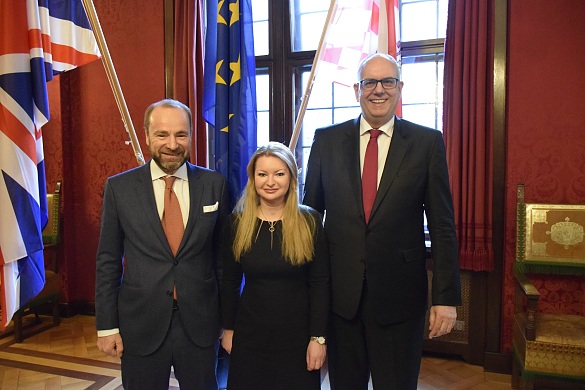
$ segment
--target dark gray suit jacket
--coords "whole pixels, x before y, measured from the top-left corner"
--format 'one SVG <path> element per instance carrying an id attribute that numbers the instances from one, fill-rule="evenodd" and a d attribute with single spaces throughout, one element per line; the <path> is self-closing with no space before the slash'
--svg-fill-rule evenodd
<path id="1" fill-rule="evenodd" d="M 105 183 L 99 246 L 97 254 L 96 287 L 96 325 L 98 330 L 119 328 L 126 352 L 138 355 L 146 355 L 155 351 L 161 344 L 168 330 L 172 314 L 173 298 L 173 286 L 176 286 L 182 320 L 189 336 L 195 344 L 204 347 L 210 346 L 218 340 L 220 324 L 218 294 L 221 266 L 216 248 L 218 244 L 219 223 L 228 213 L 227 188 L 223 176 L 218 173 L 187 163 L 190 198 L 190 211 L 182 242 L 175 257 L 172 253 L 162 227 L 156 205 L 150 170 L 150 163 L 109 178 Z"/>
<path id="2" fill-rule="evenodd" d="M 461 304 L 458 252 L 458 248 L 454 226 L 453 210 L 442 134 L 438 131 L 396 118 L 391 144 L 369 223 L 366 226 L 362 203 L 359 146 L 359 118 L 317 130 L 309 160 L 303 202 L 325 215 L 325 230 L 330 252 L 332 308 L 335 313 L 347 319 L 354 318 L 358 308 L 365 276 L 377 322 L 381 324 L 397 323 L 423 314 L 427 308 L 427 290 L 426 254 L 422 211 L 426 211 L 432 244 L 433 272 L 432 301 L 434 305 L 456 306 Z"/>

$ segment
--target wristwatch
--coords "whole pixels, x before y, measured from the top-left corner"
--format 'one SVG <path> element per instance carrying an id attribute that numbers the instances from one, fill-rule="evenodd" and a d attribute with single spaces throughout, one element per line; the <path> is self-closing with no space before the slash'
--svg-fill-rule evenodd
<path id="1" fill-rule="evenodd" d="M 321 345 L 325 345 L 326 343 L 326 341 L 325 337 L 319 336 L 320 337 L 315 336 L 311 336 L 313 337 L 310 337 L 310 341 L 314 341 Z"/>

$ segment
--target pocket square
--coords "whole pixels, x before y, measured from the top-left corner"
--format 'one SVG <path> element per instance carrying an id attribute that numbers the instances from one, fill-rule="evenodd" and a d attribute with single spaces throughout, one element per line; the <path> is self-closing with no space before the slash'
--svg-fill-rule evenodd
<path id="1" fill-rule="evenodd" d="M 203 206 L 203 213 L 207 213 L 215 211 L 219 210 L 218 209 L 219 202 L 214 203 L 216 204 L 211 205 Z"/>

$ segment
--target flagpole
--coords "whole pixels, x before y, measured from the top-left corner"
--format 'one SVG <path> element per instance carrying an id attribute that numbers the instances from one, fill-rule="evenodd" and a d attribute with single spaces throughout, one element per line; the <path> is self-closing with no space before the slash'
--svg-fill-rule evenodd
<path id="1" fill-rule="evenodd" d="M 327 35 L 330 25 L 331 18 L 337 5 L 337 0 L 331 0 L 330 6 L 328 12 L 323 30 L 320 39 L 317 51 L 315 55 L 305 92 L 304 96 L 302 98 L 301 106 L 297 117 L 289 145 L 289 149 L 294 151 L 299 137 L 302 123 L 306 110 L 312 89 L 315 80 L 315 76 L 323 44 Z"/>
<path id="2" fill-rule="evenodd" d="M 117 104 L 120 111 L 125 128 L 130 138 L 135 156 L 139 165 L 144 165 L 145 163 L 143 155 L 129 113 L 114 67 L 96 11 L 92 0 L 82 0 L 83 5 L 87 15 L 101 53 L 101 58 Z"/>

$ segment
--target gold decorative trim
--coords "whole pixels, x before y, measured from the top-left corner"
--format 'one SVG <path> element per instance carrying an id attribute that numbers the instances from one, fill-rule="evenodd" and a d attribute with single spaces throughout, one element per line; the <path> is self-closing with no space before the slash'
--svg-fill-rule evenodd
<path id="1" fill-rule="evenodd" d="M 542 265 L 546 263 L 553 265 L 571 265 L 579 267 L 585 267 L 585 248 L 582 244 L 585 238 L 585 205 L 547 204 L 538 204 L 527 203 L 518 205 L 519 211 L 523 208 L 524 213 L 519 214 L 518 219 L 519 224 L 518 233 L 521 237 L 520 241 L 523 248 L 517 248 L 517 261 L 534 262 Z"/>
<path id="2" fill-rule="evenodd" d="M 555 374 L 577 378 L 585 378 L 585 348 L 581 347 L 527 341 L 526 345 L 524 369 L 535 372 Z"/>

